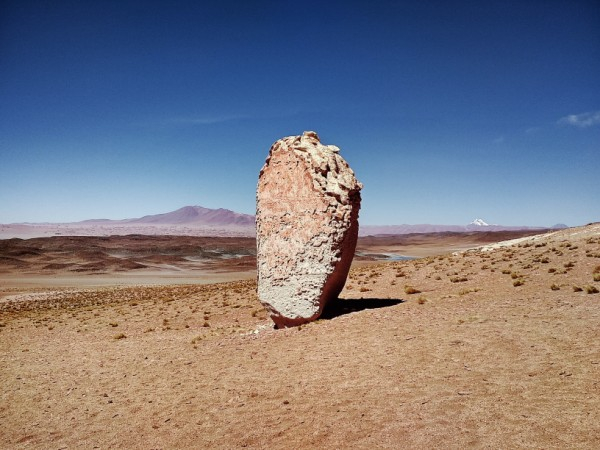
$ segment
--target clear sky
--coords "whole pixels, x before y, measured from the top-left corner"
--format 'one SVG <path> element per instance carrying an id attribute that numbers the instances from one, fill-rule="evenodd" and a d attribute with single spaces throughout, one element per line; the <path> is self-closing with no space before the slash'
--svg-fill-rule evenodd
<path id="1" fill-rule="evenodd" d="M 93 218 L 121 219 L 171 211 L 187 204 L 254 213 L 257 176 L 274 140 L 314 129 L 324 143 L 337 145 L 364 185 L 361 224 L 465 224 L 480 216 L 489 223 L 509 225 L 578 225 L 600 220 L 600 4 L 599 0 L 447 1 L 159 1 L 53 1 L 3 0 L 0 4 L 0 223 L 74 221 Z"/>

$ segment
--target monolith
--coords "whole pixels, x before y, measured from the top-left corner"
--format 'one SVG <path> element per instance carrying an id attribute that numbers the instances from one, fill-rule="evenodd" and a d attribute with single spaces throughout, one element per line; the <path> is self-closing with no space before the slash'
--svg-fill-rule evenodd
<path id="1" fill-rule="evenodd" d="M 322 145 L 316 133 L 308 131 L 301 136 L 286 137 L 274 143 L 259 176 L 257 191 L 257 248 L 258 294 L 261 303 L 266 307 L 277 327 L 295 326 L 314 320 L 320 316 L 325 305 L 339 295 L 345 283 L 355 251 L 358 234 L 358 217 L 362 184 L 356 179 L 353 171 L 339 153 L 339 147 Z"/>

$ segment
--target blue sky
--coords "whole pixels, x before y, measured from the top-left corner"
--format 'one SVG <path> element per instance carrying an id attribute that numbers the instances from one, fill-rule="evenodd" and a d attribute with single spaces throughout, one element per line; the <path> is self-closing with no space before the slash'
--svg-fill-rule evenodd
<path id="1" fill-rule="evenodd" d="M 578 225 L 600 220 L 600 1 L 372 1 L 359 2 L 261 1 L 4 1 L 0 5 L 0 223 L 73 221 L 94 218 L 127 218 L 170 211 L 189 204 L 254 214 L 257 177 L 273 141 L 314 129 L 324 143 L 337 145 L 364 185 L 361 224 L 465 224 L 477 217 L 504 225 Z"/>

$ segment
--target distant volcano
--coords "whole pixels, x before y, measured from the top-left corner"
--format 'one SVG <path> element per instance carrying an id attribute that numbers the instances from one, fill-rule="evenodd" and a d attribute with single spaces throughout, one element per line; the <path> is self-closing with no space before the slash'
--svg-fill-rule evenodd
<path id="1" fill-rule="evenodd" d="M 484 227 L 491 226 L 479 217 L 472 222 L 467 225 L 471 225 Z"/>
<path id="2" fill-rule="evenodd" d="M 206 208 L 199 206 L 186 206 L 174 211 L 166 213 L 153 215 L 148 215 L 140 218 L 118 221 L 119 223 L 138 224 L 173 225 L 194 225 L 217 226 L 254 226 L 255 220 L 253 215 L 244 214 L 221 208 L 217 209 Z"/>

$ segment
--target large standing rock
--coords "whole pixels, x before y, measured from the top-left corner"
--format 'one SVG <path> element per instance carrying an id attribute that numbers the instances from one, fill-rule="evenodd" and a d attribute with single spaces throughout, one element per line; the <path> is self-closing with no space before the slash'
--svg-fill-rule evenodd
<path id="1" fill-rule="evenodd" d="M 357 244 L 361 183 L 357 181 L 352 170 L 340 155 L 338 147 L 321 145 L 316 132 L 306 132 L 301 136 L 286 137 L 274 143 L 259 176 L 257 192 L 257 239 L 258 295 L 261 302 L 269 311 L 277 327 L 295 326 L 313 320 L 319 317 L 326 303 L 339 295 L 345 283 Z"/>

